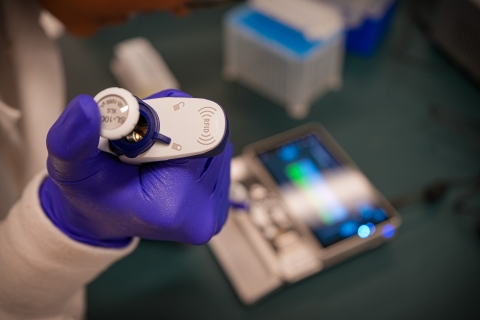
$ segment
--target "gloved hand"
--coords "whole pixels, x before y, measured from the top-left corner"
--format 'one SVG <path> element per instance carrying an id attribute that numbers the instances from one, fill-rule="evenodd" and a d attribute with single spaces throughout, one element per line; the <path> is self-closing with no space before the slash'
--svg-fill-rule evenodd
<path id="1" fill-rule="evenodd" d="M 50 177 L 45 180 L 40 189 L 40 198 L 43 209 L 54 224 L 62 231 L 75 240 L 95 246 L 114 247 L 127 246 L 133 236 L 149 239 L 177 241 L 197 245 L 206 243 L 214 234 L 218 233 L 226 220 L 228 209 L 228 191 L 230 180 L 230 162 L 232 154 L 232 147 L 230 143 L 222 154 L 213 158 L 199 159 L 179 159 L 136 166 L 123 163 L 116 156 L 97 150 L 101 124 L 100 114 L 96 102 L 89 95 L 80 95 L 71 101 L 63 113 L 49 131 L 47 139 L 48 157 L 47 166 Z M 170 97 L 192 97 L 177 90 L 165 90 L 149 98 Z"/>

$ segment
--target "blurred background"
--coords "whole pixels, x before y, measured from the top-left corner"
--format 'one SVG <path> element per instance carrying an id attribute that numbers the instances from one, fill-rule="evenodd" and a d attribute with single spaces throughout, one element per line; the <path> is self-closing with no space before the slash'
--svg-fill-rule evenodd
<path id="1" fill-rule="evenodd" d="M 480 318 L 480 223 L 480 90 L 480 5 L 478 0 L 364 1 L 328 1 L 321 2 L 322 10 L 335 10 L 323 20 L 310 15 L 304 19 L 283 14 L 277 5 L 269 7 L 259 1 L 235 3 L 193 12 L 187 16 L 178 18 L 166 13 L 139 14 L 122 26 L 104 28 L 90 39 L 78 39 L 64 33 L 57 38 L 63 54 L 69 100 L 81 93 L 94 95 L 105 88 L 119 85 L 119 77 L 112 74 L 110 66 L 117 43 L 136 37 L 145 37 L 160 55 L 181 89 L 195 97 L 210 99 L 223 106 L 230 120 L 232 141 L 237 155 L 248 144 L 312 121 L 321 123 L 339 143 L 377 188 L 396 205 L 403 218 L 403 224 L 394 240 L 387 244 L 281 290 L 255 305 L 248 307 L 241 304 L 211 252 L 207 246 L 196 247 L 164 242 L 143 241 L 134 253 L 116 264 L 88 286 L 88 319 L 95 319 L 377 319 L 403 319 L 407 318 L 466 319 Z M 268 25 L 257 25 L 257 57 L 267 52 L 258 64 L 272 63 L 267 69 L 254 68 L 265 87 L 240 73 L 249 67 L 242 64 L 242 55 L 251 44 L 234 47 L 236 28 L 243 27 L 238 17 L 247 10 L 256 10 L 297 32 L 288 40 L 270 34 L 275 50 L 271 51 L 272 43 L 262 38 L 270 30 Z M 297 101 L 290 101 L 279 93 L 274 80 L 282 67 L 299 71 L 294 81 L 278 85 L 302 92 Z M 323 87 L 308 87 L 308 71 L 330 77 Z M 311 66 L 309 57 L 318 53 L 319 57 Z M 277 58 L 267 58 L 271 52 L 280 52 Z"/>

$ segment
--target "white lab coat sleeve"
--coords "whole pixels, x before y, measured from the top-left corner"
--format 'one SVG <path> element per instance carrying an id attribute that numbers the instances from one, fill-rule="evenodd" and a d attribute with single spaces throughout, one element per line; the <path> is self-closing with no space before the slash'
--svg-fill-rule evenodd
<path id="1" fill-rule="evenodd" d="M 63 234 L 49 219 L 42 209 L 39 198 L 39 188 L 47 174 L 43 173 L 34 178 L 25 189 L 21 198 L 10 211 L 6 219 L 0 222 L 0 319 L 83 319 L 85 304 L 84 298 L 85 286 L 113 263 L 133 251 L 139 241 L 136 237 L 126 248 L 118 249 L 113 249 L 90 246 L 76 241 Z"/>

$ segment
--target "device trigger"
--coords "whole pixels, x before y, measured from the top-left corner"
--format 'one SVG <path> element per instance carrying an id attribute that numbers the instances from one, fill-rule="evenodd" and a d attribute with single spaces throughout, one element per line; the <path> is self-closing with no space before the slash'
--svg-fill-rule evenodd
<path id="1" fill-rule="evenodd" d="M 153 135 L 152 139 L 162 142 L 168 145 L 171 143 L 171 138 L 161 134 L 159 132 L 155 132 Z"/>

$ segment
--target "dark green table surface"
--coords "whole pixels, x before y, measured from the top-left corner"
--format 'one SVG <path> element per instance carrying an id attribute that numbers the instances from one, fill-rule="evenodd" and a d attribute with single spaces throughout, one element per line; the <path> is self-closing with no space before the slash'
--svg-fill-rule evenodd
<path id="1" fill-rule="evenodd" d="M 225 108 L 231 121 L 231 139 L 238 155 L 245 145 L 310 121 L 321 122 L 387 198 L 417 189 L 438 178 L 466 176 L 478 173 L 480 168 L 480 152 L 465 139 L 436 122 L 429 116 L 428 107 L 436 104 L 480 119 L 480 90 L 431 48 L 418 30 L 406 34 L 408 41 L 401 40 L 409 23 L 402 6 L 391 31 L 374 57 L 370 59 L 347 55 L 344 72 L 344 87 L 340 92 L 330 93 L 313 105 L 310 116 L 302 121 L 290 119 L 280 107 L 238 84 L 224 82 L 221 77 L 222 49 L 222 17 L 228 8 L 197 12 L 186 18 L 178 19 L 168 14 L 141 15 L 120 27 L 107 27 L 91 39 L 81 40 L 66 36 L 60 39 L 66 70 L 69 100 L 79 93 L 95 94 L 104 88 L 117 85 L 108 68 L 113 45 L 122 40 L 137 36 L 146 36 L 162 55 L 180 82 L 183 90 L 195 96 L 215 100 Z M 143 241 L 134 253 L 112 266 L 88 287 L 88 319 L 476 319 L 480 319 L 480 241 L 475 232 L 476 217 L 472 214 L 458 215 L 452 208 L 453 200 L 463 191 L 459 189 L 436 205 L 416 204 L 401 210 L 403 225 L 392 242 L 280 291 L 253 307 L 242 306 L 207 246 L 196 247 L 173 243 Z M 397 59 L 395 53 L 399 48 L 410 55 L 428 62 L 420 64 Z"/>

